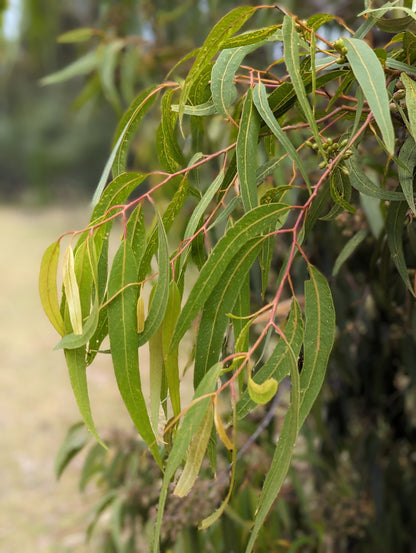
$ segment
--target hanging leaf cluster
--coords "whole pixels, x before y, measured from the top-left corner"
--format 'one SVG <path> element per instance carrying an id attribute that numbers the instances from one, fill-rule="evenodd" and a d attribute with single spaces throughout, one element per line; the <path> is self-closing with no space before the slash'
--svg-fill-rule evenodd
<path id="1" fill-rule="evenodd" d="M 87 366 L 110 353 L 119 390 L 138 433 L 161 469 L 162 483 L 152 550 L 158 552 L 164 508 L 172 480 L 175 494 L 182 497 L 191 490 L 205 461 L 210 464 L 215 475 L 216 450 L 225 448 L 231 461 L 230 490 L 217 510 L 200 524 L 204 529 L 221 517 L 230 497 L 238 448 L 238 427 L 242 420 L 280 393 L 279 382 L 290 380 L 290 402 L 259 500 L 246 551 L 252 551 L 260 529 L 287 475 L 297 436 L 322 387 L 335 335 L 335 311 L 328 280 L 308 257 L 308 235 L 319 220 L 330 226 L 341 212 L 354 213 L 363 196 L 374 198 L 385 226 L 381 237 L 410 295 L 415 295 L 402 241 L 403 225 L 415 213 L 413 175 L 416 162 L 415 41 L 410 40 L 413 12 L 406 8 L 403 18 L 387 19 L 387 10 L 366 10 L 364 22 L 355 33 L 339 20 L 340 38 L 329 43 L 321 27 L 334 18 L 326 15 L 312 16 L 306 23 L 271 6 L 235 8 L 214 26 L 202 47 L 189 55 L 195 59 L 186 77 L 153 86 L 138 95 L 120 121 L 109 158 L 96 192 L 90 222 L 83 230 L 71 232 L 61 260 L 60 251 L 67 237 L 58 238 L 45 252 L 40 270 L 40 295 L 45 312 L 61 337 L 56 348 L 63 349 L 75 397 L 86 427 L 103 446 L 92 416 L 88 392 Z M 128 153 L 148 110 L 155 110 L 160 118 L 155 143 L 161 170 L 141 173 L 130 171 Z M 364 138 L 377 144 L 385 178 L 377 180 L 366 165 L 361 145 Z M 353 235 L 334 262 L 335 276 L 369 234 L 365 227 Z M 276 25 L 247 32 L 242 28 L 258 10 L 275 10 Z M 365 40 L 367 32 L 376 24 L 393 34 L 388 47 L 374 51 Z M 250 53 L 280 52 L 269 66 L 249 66 Z M 149 349 L 149 367 L 140 363 L 140 349 Z M 185 404 L 186 389 L 193 385 L 193 398 Z M 213 128 L 221 128 L 215 143 L 209 138 Z M 144 374 L 150 383 L 149 394 L 143 388 Z"/>

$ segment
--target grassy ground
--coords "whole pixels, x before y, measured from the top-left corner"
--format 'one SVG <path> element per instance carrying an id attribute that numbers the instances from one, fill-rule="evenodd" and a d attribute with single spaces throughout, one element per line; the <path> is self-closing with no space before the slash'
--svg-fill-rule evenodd
<path id="1" fill-rule="evenodd" d="M 66 371 L 62 353 L 52 351 L 58 336 L 43 314 L 37 292 L 38 269 L 42 253 L 51 242 L 62 233 L 73 228 L 81 228 L 87 220 L 86 212 L 75 208 L 36 211 L 23 208 L 0 207 L 0 251 L 1 258 L 0 283 L 0 391 L 1 395 L 0 408 L 0 499 L 0 553 L 60 553 L 71 551 L 82 553 L 90 550 L 83 544 L 86 521 L 85 514 L 94 499 L 92 491 L 83 498 L 77 491 L 78 469 L 76 463 L 64 474 L 60 482 L 56 482 L 53 471 L 54 458 L 68 427 L 79 419 Z M 109 364 L 90 371 L 91 399 L 98 428 L 106 428 L 110 423 L 129 424 L 124 408 L 119 399 Z"/>

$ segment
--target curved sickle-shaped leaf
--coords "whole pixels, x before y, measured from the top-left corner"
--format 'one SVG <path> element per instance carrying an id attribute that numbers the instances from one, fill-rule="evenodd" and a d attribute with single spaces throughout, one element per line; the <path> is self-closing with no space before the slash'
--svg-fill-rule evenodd
<path id="1" fill-rule="evenodd" d="M 58 299 L 57 286 L 57 269 L 59 260 L 60 244 L 58 240 L 49 246 L 44 253 L 41 261 L 39 279 L 39 292 L 41 301 L 43 308 L 51 323 L 62 337 L 65 332 L 65 327 L 63 318 L 60 311 Z"/>
<path id="2" fill-rule="evenodd" d="M 156 331 L 162 323 L 168 302 L 169 294 L 169 284 L 170 270 L 167 238 L 164 226 L 158 213 L 157 212 L 159 245 L 158 258 L 158 265 L 159 271 L 157 284 L 154 293 L 154 297 L 150 307 L 147 319 L 146 319 L 143 332 L 139 334 L 139 338 L 138 342 L 139 346 L 144 345 Z"/>
<path id="3" fill-rule="evenodd" d="M 360 192 L 365 195 L 383 200 L 396 201 L 404 201 L 404 196 L 402 192 L 385 190 L 378 186 L 364 173 L 353 156 L 345 162 L 349 173 L 351 185 Z"/>
<path id="4" fill-rule="evenodd" d="M 158 156 L 163 167 L 167 171 L 173 173 L 185 165 L 185 160 L 176 138 L 175 127 L 177 116 L 171 109 L 171 104 L 172 96 L 175 92 L 172 88 L 164 94 L 162 101 L 162 106 L 161 121 L 157 131 L 156 138 Z"/>
<path id="5" fill-rule="evenodd" d="M 381 132 L 384 142 L 389 153 L 393 156 L 395 139 L 393 126 L 391 118 L 389 100 L 386 87 L 386 81 L 383 69 L 375 53 L 365 41 L 354 38 L 349 38 L 345 37 L 344 41 L 348 51 L 346 55 L 352 70 L 363 91 L 372 112 Z"/>
<path id="6" fill-rule="evenodd" d="M 314 266 L 309 266 L 310 281 L 305 282 L 305 316 L 304 361 L 301 376 L 301 402 L 299 420 L 299 426 L 302 425 L 312 406 L 322 386 L 330 353 L 334 342 L 335 330 L 335 311 L 329 286 L 324 276 Z"/>
<path id="7" fill-rule="evenodd" d="M 179 317 L 172 340 L 171 349 L 177 345 L 194 319 L 225 272 L 230 258 L 237 254 L 247 243 L 251 239 L 262 233 L 275 230 L 278 223 L 282 224 L 290 208 L 286 205 L 277 203 L 260 206 L 245 214 L 223 237 L 216 245 L 202 268 L 198 278 Z"/>
<path id="8" fill-rule="evenodd" d="M 159 540 L 164 508 L 170 482 L 180 464 L 185 456 L 192 439 L 197 429 L 212 403 L 212 398 L 208 395 L 215 391 L 217 381 L 222 370 L 222 363 L 217 363 L 208 371 L 195 392 L 191 405 L 187 410 L 185 414 L 181 425 L 176 435 L 166 466 L 159 498 L 156 526 L 151 551 L 154 553 L 159 553 Z"/>
<path id="9" fill-rule="evenodd" d="M 86 347 L 83 346 L 79 348 L 70 350 L 64 350 L 66 362 L 68 367 L 69 375 L 72 388 L 80 413 L 88 429 L 97 441 L 105 448 L 108 448 L 99 436 L 93 420 L 90 405 L 86 373 Z"/>
<path id="10" fill-rule="evenodd" d="M 175 281 L 171 281 L 169 285 L 169 297 L 166 309 L 166 313 L 163 321 L 162 330 L 162 345 L 166 376 L 173 412 L 175 416 L 179 415 L 181 409 L 180 394 L 179 366 L 178 363 L 178 348 L 169 352 L 170 341 L 180 312 L 181 304 L 181 293 Z"/>
<path id="11" fill-rule="evenodd" d="M 365 229 L 361 229 L 347 242 L 335 260 L 332 275 L 335 276 L 337 275 L 342 265 L 352 254 L 368 235 L 368 231 Z"/>
<path id="12" fill-rule="evenodd" d="M 251 87 L 247 92 L 243 108 L 237 140 L 236 149 L 237 167 L 240 186 L 240 190 L 243 206 L 246 212 L 258 205 L 256 172 L 257 166 L 257 148 L 260 125 L 260 118 L 256 109 L 253 103 Z"/>
<path id="13" fill-rule="evenodd" d="M 253 91 L 253 101 L 259 113 L 263 120 L 276 137 L 281 143 L 286 152 L 299 169 L 310 190 L 310 181 L 305 167 L 299 155 L 291 141 L 281 128 L 269 105 L 265 85 L 260 81 L 255 87 Z"/>
<path id="14" fill-rule="evenodd" d="M 211 86 L 212 98 L 218 112 L 226 118 L 231 117 L 229 110 L 236 97 L 236 88 L 234 82 L 235 74 L 246 55 L 255 50 L 265 41 L 258 42 L 257 40 L 255 44 L 243 47 L 226 49 L 222 51 L 212 69 L 211 80 Z"/>
<path id="15" fill-rule="evenodd" d="M 228 265 L 224 275 L 207 300 L 204 307 L 199 327 L 195 355 L 194 378 L 194 387 L 196 388 L 209 368 L 218 360 L 222 347 L 224 334 L 229 320 L 227 314 L 231 312 L 238 297 L 241 289 L 245 282 L 244 276 L 247 275 L 261 248 L 264 237 L 252 238 L 239 253 L 233 257 Z"/>
<path id="16" fill-rule="evenodd" d="M 416 215 L 416 210 L 415 208 L 413 176 L 416 165 L 416 143 L 411 135 L 405 142 L 402 147 L 399 154 L 399 159 L 403 165 L 399 165 L 398 169 L 399 181 L 408 205 L 413 213 Z"/>
<path id="17" fill-rule="evenodd" d="M 404 256 L 402 238 L 403 224 L 409 207 L 405 201 L 400 203 L 391 203 L 388 209 L 386 221 L 386 227 L 387 239 L 392 258 L 403 281 L 410 292 L 415 296 L 415 292 L 411 284 Z"/>
<path id="18" fill-rule="evenodd" d="M 149 419 L 145 402 L 141 388 L 141 382 L 139 368 L 137 334 L 137 319 L 136 308 L 138 295 L 137 276 L 137 267 L 134 254 L 129 244 L 124 239 L 114 258 L 108 285 L 108 293 L 111 300 L 108 306 L 108 326 L 112 359 L 117 382 L 122 398 L 139 433 L 148 445 L 156 461 L 161 467 L 161 462 L 153 431 Z"/>

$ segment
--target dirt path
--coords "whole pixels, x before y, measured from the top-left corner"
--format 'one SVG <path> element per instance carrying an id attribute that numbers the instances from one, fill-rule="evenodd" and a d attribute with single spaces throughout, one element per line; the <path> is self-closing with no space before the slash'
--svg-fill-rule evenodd
<path id="1" fill-rule="evenodd" d="M 83 545 L 86 511 L 93 498 L 89 496 L 82 498 L 77 491 L 78 470 L 75 464 L 57 484 L 54 477 L 53 466 L 55 455 L 69 425 L 77 421 L 79 416 L 70 388 L 62 353 L 52 351 L 58 337 L 43 313 L 38 299 L 37 282 L 40 259 L 45 248 L 63 232 L 73 228 L 81 228 L 87 219 L 86 213 L 76 208 L 36 211 L 19 208 L 0 207 L 0 251 L 1 259 L 0 282 L 0 440 L 0 553 L 62 553 L 68 551 L 87 552 L 88 548 Z M 110 367 L 101 366 L 91 374 L 91 398 L 98 428 L 116 420 L 123 424 L 129 424 L 115 388 Z"/>

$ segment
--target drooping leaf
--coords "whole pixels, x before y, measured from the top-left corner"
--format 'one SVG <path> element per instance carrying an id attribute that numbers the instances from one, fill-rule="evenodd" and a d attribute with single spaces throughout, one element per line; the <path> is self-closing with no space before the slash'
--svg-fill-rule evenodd
<path id="1" fill-rule="evenodd" d="M 350 180 L 351 183 L 354 188 L 363 194 L 383 200 L 396 201 L 404 201 L 404 196 L 402 192 L 385 190 L 381 188 L 369 178 L 359 166 L 357 161 L 354 156 L 346 161 L 346 165 L 349 172 Z"/>
<path id="2" fill-rule="evenodd" d="M 179 317 L 172 340 L 171 348 L 176 347 L 198 312 L 203 306 L 211 293 L 223 275 L 228 265 L 230 256 L 236 255 L 246 244 L 249 240 L 265 232 L 275 229 L 279 221 L 283 222 L 290 208 L 283 204 L 268 204 L 256 208 L 245 214 L 233 227 L 229 229 L 223 237 L 216 245 L 202 269 L 198 278 Z"/>
<path id="3" fill-rule="evenodd" d="M 86 347 L 83 346 L 79 348 L 70 350 L 64 350 L 66 362 L 68 367 L 69 375 L 72 388 L 80 413 L 88 429 L 97 441 L 105 448 L 108 448 L 99 436 L 93 420 L 91 411 L 86 373 Z"/>
<path id="4" fill-rule="evenodd" d="M 243 107 L 237 141 L 236 149 L 237 167 L 240 186 L 240 191 L 244 210 L 247 212 L 258 205 L 256 172 L 257 166 L 257 149 L 260 120 L 258 113 L 254 106 L 251 87 L 247 92 Z"/>
<path id="5" fill-rule="evenodd" d="M 137 267 L 134 254 L 129 244 L 123 240 L 114 258 L 108 285 L 108 294 L 111 301 L 108 306 L 108 325 L 112 359 L 117 382 L 122 398 L 139 433 L 148 445 L 156 461 L 161 464 L 159 453 L 147 410 L 141 387 L 141 381 L 139 369 L 136 308 L 138 295 L 137 276 Z"/>
<path id="6" fill-rule="evenodd" d="M 100 77 L 103 92 L 106 98 L 110 103 L 118 114 L 121 115 L 121 103 L 118 90 L 116 84 L 116 71 L 120 52 L 125 46 L 125 39 L 116 39 L 110 41 L 102 47 L 101 54 L 98 66 L 98 73 Z"/>
<path id="7" fill-rule="evenodd" d="M 179 371 L 178 347 L 169 352 L 169 347 L 178 316 L 179 316 L 181 305 L 181 294 L 175 281 L 171 281 L 169 285 L 169 295 L 163 324 L 162 337 L 163 335 L 162 345 L 165 371 L 173 412 L 175 416 L 179 415 L 181 409 Z"/>
<path id="8" fill-rule="evenodd" d="M 185 166 L 185 161 L 184 156 L 176 138 L 175 127 L 177 116 L 171 109 L 172 97 L 175 91 L 171 89 L 165 92 L 162 101 L 162 106 L 161 121 L 156 134 L 157 151 L 161 163 L 165 170 L 172 173 L 176 172 L 180 167 Z"/>
<path id="9" fill-rule="evenodd" d="M 144 327 L 143 332 L 139 334 L 138 339 L 139 347 L 148 341 L 148 340 L 162 323 L 168 302 L 169 294 L 170 270 L 168 247 L 165 229 L 162 220 L 157 212 L 159 242 L 158 259 L 158 279 L 154 294 L 154 299 L 151 304 L 147 318 Z"/>
<path id="10" fill-rule="evenodd" d="M 269 472 L 267 473 L 257 507 L 254 525 L 251 530 L 249 540 L 246 548 L 245 553 L 251 553 L 253 549 L 257 536 L 263 525 L 266 517 L 279 493 L 289 469 L 295 443 L 298 434 L 299 426 L 300 392 L 300 380 L 295 356 L 290 352 L 291 398 L 291 403 L 284 419 L 283 426 L 273 457 Z"/>
<path id="11" fill-rule="evenodd" d="M 71 333 L 64 336 L 57 344 L 54 349 L 75 349 L 86 344 L 94 335 L 99 321 L 99 311 L 98 298 L 96 297 L 90 314 L 88 318 L 83 326 L 82 333 L 80 334 Z"/>
<path id="12" fill-rule="evenodd" d="M 139 266 L 144 255 L 146 244 L 146 233 L 142 206 L 138 205 L 131 214 L 126 226 L 126 238 L 131 246 L 135 256 L 137 265 Z"/>
<path id="13" fill-rule="evenodd" d="M 159 553 L 159 540 L 163 517 L 164 508 L 170 482 L 180 464 L 185 456 L 191 441 L 195 433 L 211 404 L 212 400 L 211 395 L 215 390 L 218 378 L 222 369 L 222 364 L 217 362 L 207 373 L 195 392 L 191 405 L 186 411 L 182 423 L 177 432 L 166 466 L 159 498 L 156 525 L 151 549 L 153 553 Z"/>
<path id="14" fill-rule="evenodd" d="M 416 83 L 405 73 L 400 74 L 400 78 L 405 87 L 406 93 L 405 99 L 406 101 L 407 110 L 410 126 L 412 131 L 412 135 L 414 140 L 416 139 Z"/>
<path id="15" fill-rule="evenodd" d="M 261 117 L 268 127 L 279 141 L 291 160 L 293 161 L 300 171 L 307 185 L 310 189 L 310 182 L 308 174 L 302 161 L 292 142 L 281 128 L 269 105 L 265 85 L 260 81 L 255 87 L 253 91 L 253 101 Z"/>
<path id="16" fill-rule="evenodd" d="M 189 493 L 199 473 L 206 451 L 211 434 L 213 423 L 213 410 L 211 406 L 205 414 L 193 437 L 186 456 L 186 462 L 183 470 L 174 490 L 174 496 L 183 497 Z"/>
<path id="17" fill-rule="evenodd" d="M 403 165 L 399 165 L 398 170 L 399 180 L 403 193 L 412 212 L 416 215 L 414 192 L 414 173 L 416 165 L 416 144 L 414 139 L 410 136 L 405 142 L 402 147 L 399 154 L 399 161 L 401 161 Z"/>
<path id="18" fill-rule="evenodd" d="M 109 158 L 114 178 L 126 170 L 126 165 L 128 149 L 131 141 L 140 123 L 144 116 L 149 110 L 153 104 L 161 87 L 152 86 L 138 95 L 129 107 L 121 119 L 114 136 L 112 153 Z"/>
<path id="19" fill-rule="evenodd" d="M 211 85 L 212 99 L 218 112 L 226 118 L 231 118 L 230 108 L 236 97 L 236 87 L 234 83 L 235 74 L 244 58 L 252 51 L 258 48 L 262 44 L 256 43 L 257 44 L 246 46 L 227 49 L 223 50 L 218 57 L 212 69 L 211 80 Z"/>
<path id="20" fill-rule="evenodd" d="M 75 273 L 74 262 L 74 253 L 71 245 L 69 245 L 66 250 L 64 255 L 62 268 L 63 272 L 63 284 L 65 291 L 66 303 L 72 328 L 75 335 L 82 335 L 83 329 L 81 305 L 79 287 Z"/>
<path id="21" fill-rule="evenodd" d="M 362 229 L 352 236 L 352 237 L 345 245 L 340 252 L 335 261 L 332 274 L 335 276 L 338 274 L 339 270 L 343 264 L 354 252 L 357 248 L 365 239 L 368 235 L 368 231 L 366 229 Z"/>
<path id="22" fill-rule="evenodd" d="M 331 292 L 326 279 L 315 267 L 309 265 L 310 280 L 305 282 L 305 319 L 304 352 L 304 361 L 300 381 L 301 388 L 300 395 L 301 403 L 299 417 L 299 427 L 303 423 L 318 395 L 324 379 L 329 356 L 334 342 L 335 330 L 335 312 Z"/>
<path id="23" fill-rule="evenodd" d="M 250 268 L 253 264 L 260 250 L 264 237 L 251 239 L 240 252 L 231 259 L 221 280 L 211 293 L 205 304 L 199 326 L 195 355 L 194 376 L 194 387 L 196 388 L 209 368 L 219 359 L 223 342 L 223 337 L 229 321 L 228 314 L 232 311 L 241 289 L 245 282 L 245 275 L 249 274 Z"/>
<path id="24" fill-rule="evenodd" d="M 387 213 L 386 224 L 387 241 L 393 261 L 404 283 L 413 296 L 415 292 L 411 283 L 405 260 L 404 254 L 402 237 L 403 229 L 403 225 L 408 209 L 408 204 L 405 202 L 390 203 Z"/>
<path id="25" fill-rule="evenodd" d="M 381 132 L 386 148 L 392 156 L 394 153 L 394 131 L 390 113 L 390 104 L 386 88 L 386 82 L 384 72 L 380 62 L 376 55 L 368 44 L 362 39 L 344 37 L 345 44 L 348 49 L 346 56 L 351 66 L 353 72 L 363 91 L 372 112 Z"/>
<path id="26" fill-rule="evenodd" d="M 283 24 L 283 35 L 284 57 L 286 66 L 288 70 L 297 100 L 303 112 L 313 134 L 316 142 L 322 155 L 325 157 L 317 124 L 311 107 L 308 100 L 304 82 L 301 75 L 299 57 L 299 37 L 296 30 L 296 25 L 295 18 L 284 15 Z"/>
<path id="27" fill-rule="evenodd" d="M 61 314 L 59 306 L 57 288 L 57 269 L 59 260 L 60 244 L 58 240 L 49 246 L 44 253 L 41 261 L 39 279 L 39 292 L 41 301 L 43 308 L 51 323 L 60 335 L 64 335 L 65 331 L 64 321 Z"/>

